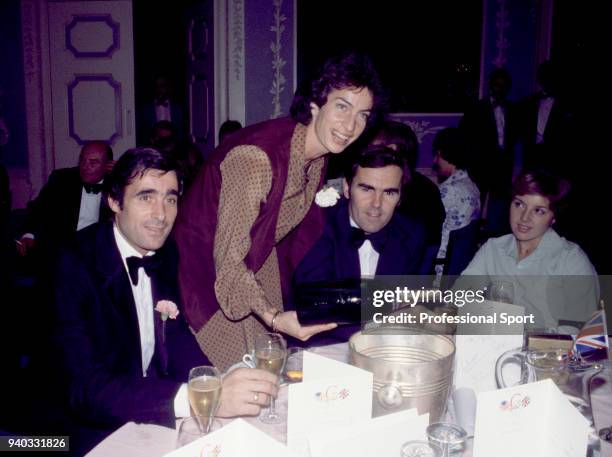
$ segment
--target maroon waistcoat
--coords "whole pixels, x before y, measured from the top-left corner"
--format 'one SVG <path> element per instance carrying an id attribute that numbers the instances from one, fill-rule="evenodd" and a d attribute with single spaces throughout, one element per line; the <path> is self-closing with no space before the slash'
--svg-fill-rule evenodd
<path id="1" fill-rule="evenodd" d="M 250 231 L 251 247 L 244 261 L 248 269 L 256 273 L 265 262 L 275 245 L 274 239 L 280 207 L 287 179 L 292 136 L 296 125 L 289 117 L 268 121 L 239 130 L 233 134 L 215 150 L 204 165 L 181 203 L 174 231 L 180 254 L 179 278 L 186 317 L 192 327 L 197 333 L 219 308 L 214 289 L 216 276 L 213 255 L 221 182 L 220 166 L 229 151 L 238 145 L 255 145 L 267 154 L 272 170 L 272 182 L 271 189 Z M 320 235 L 323 227 L 323 213 L 319 207 L 313 204 L 300 224 L 276 245 L 281 277 L 281 284 L 284 300 L 288 297 L 292 275 L 295 268 Z M 325 178 L 323 169 L 320 186 Z"/>

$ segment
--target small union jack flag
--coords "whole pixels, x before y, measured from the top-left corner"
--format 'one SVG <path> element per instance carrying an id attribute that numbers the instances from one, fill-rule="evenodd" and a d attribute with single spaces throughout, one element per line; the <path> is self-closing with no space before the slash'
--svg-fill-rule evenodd
<path id="1" fill-rule="evenodd" d="M 573 351 L 573 355 L 584 361 L 594 361 L 607 358 L 608 338 L 606 327 L 606 319 L 604 309 L 600 309 L 593 314 L 589 321 L 584 325 L 575 338 Z"/>

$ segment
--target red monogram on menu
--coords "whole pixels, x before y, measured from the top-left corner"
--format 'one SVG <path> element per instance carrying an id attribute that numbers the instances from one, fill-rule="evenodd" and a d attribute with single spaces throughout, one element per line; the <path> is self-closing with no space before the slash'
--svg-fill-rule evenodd
<path id="1" fill-rule="evenodd" d="M 500 409 L 503 411 L 512 411 L 525 408 L 531 403 L 529 396 L 525 396 L 521 394 L 517 393 L 512 396 L 509 400 L 505 400 L 500 403 Z"/>
<path id="2" fill-rule="evenodd" d="M 350 396 L 350 390 L 346 388 L 342 388 L 336 385 L 333 385 L 322 391 L 315 394 L 316 399 L 320 401 L 327 402 L 338 400 L 343 400 Z"/>
<path id="3" fill-rule="evenodd" d="M 221 446 L 219 445 L 205 444 L 207 445 L 204 445 L 200 453 L 200 457 L 218 457 L 221 453 Z"/>

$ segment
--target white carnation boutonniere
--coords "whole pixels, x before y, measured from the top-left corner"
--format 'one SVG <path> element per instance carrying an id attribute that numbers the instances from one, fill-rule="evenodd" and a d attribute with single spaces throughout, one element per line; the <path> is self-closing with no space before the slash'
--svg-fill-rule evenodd
<path id="1" fill-rule="evenodd" d="M 316 194 L 315 198 L 315 202 L 318 206 L 323 207 L 330 207 L 335 205 L 340 198 L 340 194 L 336 188 L 329 186 L 325 186 Z"/>
<path id="2" fill-rule="evenodd" d="M 161 300 L 157 302 L 155 307 L 155 311 L 160 312 L 162 320 L 165 322 L 168 318 L 172 319 L 176 319 L 179 314 L 178 306 L 174 302 L 167 300 Z"/>

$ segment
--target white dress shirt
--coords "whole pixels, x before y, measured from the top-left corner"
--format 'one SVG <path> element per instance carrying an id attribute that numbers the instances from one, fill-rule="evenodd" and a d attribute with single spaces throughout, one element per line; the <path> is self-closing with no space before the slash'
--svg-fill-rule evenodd
<path id="1" fill-rule="evenodd" d="M 130 278 L 130 283 L 136 306 L 142 352 L 142 365 L 143 377 L 146 377 L 146 373 L 154 354 L 155 346 L 154 311 L 150 277 L 146 273 L 143 268 L 139 268 L 138 273 L 138 282 L 136 286 L 133 285 Z M 113 229 L 116 242 L 125 268 L 129 277 L 129 272 L 126 259 L 131 256 L 144 257 L 130 245 L 121 233 L 115 224 Z M 175 417 L 188 417 L 190 414 L 188 399 L 188 386 L 184 382 L 175 396 L 173 404 L 174 406 Z M 151 255 L 155 253 L 151 251 L 146 255 Z"/>
<path id="2" fill-rule="evenodd" d="M 163 120 L 172 121 L 171 116 L 171 111 L 170 102 L 168 99 L 166 102 L 167 107 L 162 104 L 158 105 L 159 104 L 155 104 L 155 109 L 157 122 L 158 122 Z"/>
<path id="3" fill-rule="evenodd" d="M 379 258 L 379 254 L 373 247 L 370 241 L 366 239 L 362 245 L 358 250 L 360 265 L 360 273 L 362 278 L 374 278 Z M 350 216 L 350 227 L 360 228 Z"/>
<path id="4" fill-rule="evenodd" d="M 135 303 L 140 333 L 140 338 L 142 358 L 142 366 L 143 376 L 145 376 L 153 356 L 155 348 L 154 315 L 153 302 L 150 277 L 146 273 L 142 267 L 138 271 L 138 283 L 134 286 L 130 279 L 131 287 Z M 129 276 L 129 271 L 126 259 L 132 256 L 143 257 L 137 250 L 128 243 L 116 225 L 113 226 L 114 236 L 125 268 Z M 151 251 L 146 255 L 151 255 L 155 253 Z"/>
<path id="5" fill-rule="evenodd" d="M 78 231 L 88 226 L 98 222 L 102 194 L 101 192 L 95 193 L 87 193 L 84 187 L 82 187 L 79 215 L 78 222 L 76 230 Z M 100 184 L 104 181 L 101 181 L 97 184 Z"/>
<path id="6" fill-rule="evenodd" d="M 505 120 L 505 110 L 501 105 L 497 105 L 494 109 L 494 115 L 496 123 L 497 136 L 498 142 L 498 146 L 503 149 L 505 138 L 504 140 Z"/>

